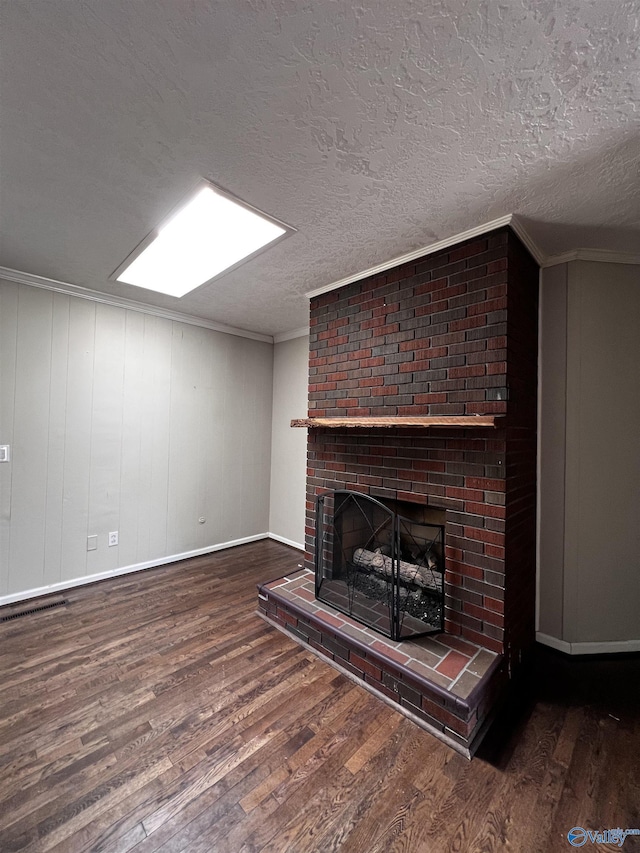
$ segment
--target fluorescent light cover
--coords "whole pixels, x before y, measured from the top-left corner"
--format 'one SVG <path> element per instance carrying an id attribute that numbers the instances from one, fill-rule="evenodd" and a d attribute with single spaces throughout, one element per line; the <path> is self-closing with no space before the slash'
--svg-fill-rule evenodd
<path id="1" fill-rule="evenodd" d="M 180 297 L 246 258 L 284 234 L 287 229 L 271 220 L 236 202 L 207 184 L 184 206 L 161 227 L 153 240 L 117 277 L 118 281 L 175 296 Z"/>

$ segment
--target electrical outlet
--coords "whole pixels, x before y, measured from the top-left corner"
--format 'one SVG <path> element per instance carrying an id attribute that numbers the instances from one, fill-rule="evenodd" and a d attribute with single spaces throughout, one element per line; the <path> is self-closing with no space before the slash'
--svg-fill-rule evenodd
<path id="1" fill-rule="evenodd" d="M 108 545 L 109 547 L 118 545 L 118 531 L 113 531 L 115 532 L 109 532 L 108 537 Z"/>

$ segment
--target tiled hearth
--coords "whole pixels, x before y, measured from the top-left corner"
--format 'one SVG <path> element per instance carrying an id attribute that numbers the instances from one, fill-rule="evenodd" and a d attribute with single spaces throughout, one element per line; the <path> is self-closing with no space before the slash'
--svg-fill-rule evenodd
<path id="1" fill-rule="evenodd" d="M 441 634 L 409 641 L 396 642 L 386 638 L 315 599 L 313 572 L 303 568 L 259 587 L 260 614 L 268 621 L 287 632 L 303 645 L 307 645 L 349 676 L 387 701 L 394 703 L 400 711 L 468 757 L 472 755 L 488 723 L 497 695 L 505 681 L 503 657 L 478 645 L 451 635 Z"/>

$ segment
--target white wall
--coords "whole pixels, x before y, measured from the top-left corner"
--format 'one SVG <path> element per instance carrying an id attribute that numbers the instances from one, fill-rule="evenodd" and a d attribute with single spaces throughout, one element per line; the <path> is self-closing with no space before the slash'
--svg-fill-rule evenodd
<path id="1" fill-rule="evenodd" d="M 268 533 L 271 436 L 272 345 L 42 289 L 0 281 L 0 444 L 11 444 L 11 462 L 0 464 L 0 603 L 25 593 L 166 558 Z M 107 533 L 119 531 L 119 546 L 107 548 Z M 98 536 L 98 550 L 87 552 L 87 536 Z"/>
<path id="2" fill-rule="evenodd" d="M 568 651 L 581 652 L 640 650 L 640 374 L 640 270 L 638 266 L 578 261 L 544 271 L 542 287 L 541 442 L 541 479 L 539 639 Z"/>
<path id="3" fill-rule="evenodd" d="M 273 414 L 272 424 L 270 514 L 269 530 L 274 537 L 302 549 L 304 545 L 306 485 L 306 454 L 307 430 L 290 426 L 291 419 L 306 417 L 308 405 L 308 371 L 309 337 L 305 336 L 275 344 L 274 349 Z"/>

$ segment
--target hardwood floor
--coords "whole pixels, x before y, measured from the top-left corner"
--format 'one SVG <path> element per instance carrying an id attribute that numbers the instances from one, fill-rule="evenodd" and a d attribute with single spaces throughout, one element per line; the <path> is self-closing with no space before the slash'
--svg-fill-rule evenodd
<path id="1" fill-rule="evenodd" d="M 638 659 L 571 663 L 554 653 L 541 651 L 531 691 L 497 720 L 477 757 L 470 763 L 256 616 L 256 583 L 287 573 L 300 562 L 297 551 L 266 541 L 69 591 L 69 605 L 1 624 L 0 850 L 114 853 L 242 853 L 268 851 L 371 853 L 458 851 L 566 851 L 568 829 L 640 828 L 640 729 Z M 623 850 L 640 849 L 640 838 L 629 837 Z"/>

